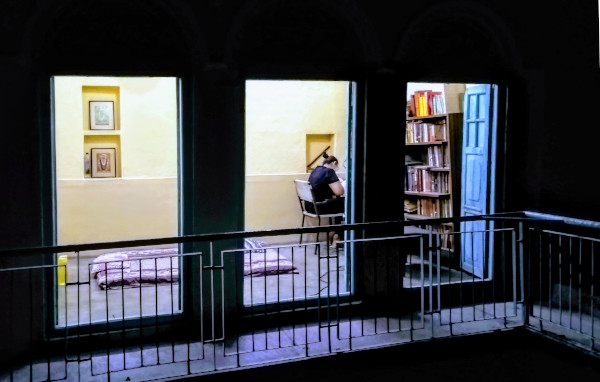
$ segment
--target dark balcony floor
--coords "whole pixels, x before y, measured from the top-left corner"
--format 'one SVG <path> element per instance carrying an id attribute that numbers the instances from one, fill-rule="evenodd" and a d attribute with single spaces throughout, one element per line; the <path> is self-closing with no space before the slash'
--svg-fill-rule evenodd
<path id="1" fill-rule="evenodd" d="M 487 381 L 600 381 L 600 359 L 594 357 L 523 328 L 517 328 L 509 331 L 441 339 L 425 342 L 419 342 L 369 350 L 349 352 L 268 366 L 190 377 L 184 380 L 209 382 L 228 379 L 240 381 L 265 381 L 284 380 L 288 382 L 303 381 L 381 381 L 385 380 L 404 381 L 476 382 Z"/>

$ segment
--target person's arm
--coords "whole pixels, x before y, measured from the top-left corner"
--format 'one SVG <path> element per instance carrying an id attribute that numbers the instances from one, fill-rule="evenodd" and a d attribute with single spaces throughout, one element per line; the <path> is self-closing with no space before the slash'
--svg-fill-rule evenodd
<path id="1" fill-rule="evenodd" d="M 333 169 L 328 169 L 327 174 L 327 182 L 329 186 L 333 192 L 335 196 L 342 196 L 344 193 L 344 189 L 342 185 L 341 184 L 340 180 Z"/>
<path id="2" fill-rule="evenodd" d="M 336 196 L 342 196 L 344 193 L 344 188 L 339 180 L 337 181 L 328 185 Z"/>

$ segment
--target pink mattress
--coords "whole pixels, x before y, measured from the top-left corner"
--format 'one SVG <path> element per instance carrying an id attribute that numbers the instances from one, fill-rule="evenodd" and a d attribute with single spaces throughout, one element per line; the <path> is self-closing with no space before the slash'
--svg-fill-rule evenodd
<path id="1" fill-rule="evenodd" d="M 179 279 L 179 260 L 177 248 L 164 248 L 160 249 L 136 250 L 113 252 L 104 254 L 95 258 L 91 266 L 91 275 L 97 282 L 98 286 L 102 289 L 111 289 L 123 287 L 138 287 L 145 284 L 176 283 Z"/>
<path id="2" fill-rule="evenodd" d="M 263 248 L 267 246 L 267 243 L 251 239 L 245 239 L 245 248 L 252 250 L 244 252 L 244 275 L 253 277 L 258 276 L 293 273 L 296 268 L 289 259 L 278 253 L 277 249 Z"/>
<path id="3" fill-rule="evenodd" d="M 112 289 L 124 287 L 138 287 L 144 285 L 152 285 L 164 283 L 175 283 L 179 281 L 179 263 L 178 248 L 168 248 L 111 252 L 103 254 L 94 259 L 90 270 L 93 277 L 101 289 Z M 294 273 L 296 268 L 291 261 L 278 253 L 276 249 L 266 248 L 267 243 L 251 239 L 244 239 L 244 247 L 249 250 L 244 252 L 244 275 L 253 277 L 280 274 Z"/>

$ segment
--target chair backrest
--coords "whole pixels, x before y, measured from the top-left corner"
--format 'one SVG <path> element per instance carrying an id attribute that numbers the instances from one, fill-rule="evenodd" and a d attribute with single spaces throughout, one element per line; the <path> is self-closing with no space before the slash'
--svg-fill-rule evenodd
<path id="1" fill-rule="evenodd" d="M 309 182 L 305 180 L 296 179 L 294 180 L 295 184 L 297 193 L 299 198 L 304 201 L 309 201 L 307 202 L 313 203 L 313 197 L 310 184 Z"/>

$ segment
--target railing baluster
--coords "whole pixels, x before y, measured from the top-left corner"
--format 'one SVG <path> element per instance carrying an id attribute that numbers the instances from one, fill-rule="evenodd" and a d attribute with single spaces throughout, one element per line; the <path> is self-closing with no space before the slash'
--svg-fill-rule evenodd
<path id="1" fill-rule="evenodd" d="M 154 321 L 155 325 L 154 332 L 156 335 L 156 350 L 157 364 L 160 364 L 159 341 L 159 334 L 158 336 L 159 331 L 158 312 L 158 267 L 157 258 L 154 258 L 154 280 L 155 314 Z M 140 282 L 143 282 L 142 276 L 142 272 L 140 272 Z"/>
<path id="2" fill-rule="evenodd" d="M 169 263 L 169 279 L 170 289 L 169 293 L 170 301 L 170 309 L 171 307 L 170 316 L 170 325 L 174 327 L 174 305 L 173 286 L 174 282 L 173 265 L 173 261 L 178 257 L 174 256 L 170 256 L 172 257 L 168 257 Z M 175 362 L 175 340 L 176 339 L 172 338 L 171 345 L 171 353 L 173 362 Z M 179 281 L 179 275 L 178 278 Z"/>
<path id="3" fill-rule="evenodd" d="M 144 337 L 143 323 L 142 319 L 143 315 L 143 297 L 141 283 L 138 287 L 139 291 L 139 321 L 140 343 L 140 352 L 141 364 L 144 365 L 144 348 L 145 344 Z M 142 268 L 141 259 L 138 260 L 138 265 L 140 272 Z"/>
<path id="4" fill-rule="evenodd" d="M 549 273 L 548 282 L 548 294 L 549 312 L 549 321 L 552 322 L 552 234 L 549 234 L 548 240 L 549 250 L 549 257 L 548 255 L 549 263 L 549 268 L 548 275 Z"/>
<path id="5" fill-rule="evenodd" d="M 435 311 L 441 311 L 442 307 L 441 296 L 441 281 L 442 283 L 441 272 L 442 265 L 441 258 L 441 242 L 443 242 L 443 239 L 441 239 L 441 235 L 448 235 L 444 232 L 440 233 L 436 233 L 435 237 L 436 253 L 437 285 L 437 307 L 432 310 L 432 314 Z M 432 324 L 433 326 L 433 319 Z"/>
<path id="6" fill-rule="evenodd" d="M 277 248 L 277 303 L 277 310 L 278 316 L 280 319 L 278 321 L 278 346 L 281 347 L 281 311 L 280 290 L 281 286 L 280 281 L 280 248 Z M 266 281 L 265 284 L 266 286 Z"/>
<path id="7" fill-rule="evenodd" d="M 296 278 L 293 269 L 295 268 L 297 269 L 295 260 L 294 256 L 294 252 L 295 246 L 292 246 L 291 249 L 292 274 L 291 281 L 292 303 L 293 308 L 292 309 L 294 317 L 296 316 L 296 309 L 295 280 Z M 293 346 L 297 345 L 296 340 L 296 323 L 297 322 L 293 321 L 292 326 L 292 344 Z M 306 268 L 306 263 L 305 266 Z"/>
<path id="8" fill-rule="evenodd" d="M 304 272 L 304 318 L 305 331 L 304 329 L 305 335 L 305 356 L 308 357 L 309 355 L 308 326 L 308 300 L 307 295 L 307 265 L 306 267 L 307 261 L 307 249 L 308 245 L 306 244 L 304 247 L 304 261 L 305 265 Z"/>
<path id="9" fill-rule="evenodd" d="M 539 315 L 540 320 L 542 319 L 543 305 L 543 274 L 542 270 L 543 258 L 543 232 L 539 230 L 539 284 L 538 286 L 540 298 Z"/>
<path id="10" fill-rule="evenodd" d="M 476 250 L 475 245 L 475 241 L 474 237 L 477 232 L 471 232 L 471 262 L 473 266 L 472 276 L 471 281 L 471 292 L 473 317 L 473 321 L 477 321 L 476 312 L 476 302 L 475 295 L 476 275 L 475 275 L 478 264 L 475 261 L 475 252 Z M 460 320 L 463 321 L 465 320 Z"/>
<path id="11" fill-rule="evenodd" d="M 482 275 L 481 284 L 482 302 L 483 320 L 487 319 L 486 318 L 486 309 L 485 288 L 485 283 L 487 270 L 486 265 L 486 259 L 489 254 L 489 242 L 485 239 L 487 239 L 487 231 L 481 231 L 482 239 Z"/>
<path id="12" fill-rule="evenodd" d="M 579 238 L 578 253 L 578 305 L 579 327 L 579 333 L 583 333 L 582 310 L 582 294 L 583 290 L 582 277 L 582 250 L 583 242 L 582 238 Z"/>
<path id="13" fill-rule="evenodd" d="M 263 308 L 264 314 L 264 323 L 265 329 L 264 327 L 265 339 L 265 349 L 268 349 L 268 330 L 267 309 L 267 286 L 266 271 L 263 276 L 264 292 Z M 266 265 L 266 250 L 262 250 L 263 254 L 263 259 Z"/>
<path id="14" fill-rule="evenodd" d="M 512 241 L 511 239 L 511 245 L 512 263 L 512 280 L 513 278 L 512 287 L 513 291 L 512 296 L 513 311 L 513 315 L 516 316 L 517 314 L 517 268 L 516 270 L 517 264 L 517 257 L 516 259 L 517 254 L 516 241 L 517 240 L 514 228 L 511 232 Z M 504 316 L 508 316 L 506 310 L 506 303 L 505 305 Z"/>
<path id="15" fill-rule="evenodd" d="M 595 320 L 594 309 L 594 304 L 595 294 L 594 296 L 595 277 L 594 273 L 595 267 L 595 242 L 591 241 L 591 264 L 590 293 L 590 304 L 591 326 L 591 333 L 592 341 L 594 341 L 596 337 L 595 334 L 595 325 L 594 318 Z M 592 350 L 594 347 L 594 342 L 592 342 Z"/>
<path id="16" fill-rule="evenodd" d="M 34 320 L 33 308 L 34 304 L 33 283 L 33 275 L 32 277 L 33 270 L 31 267 L 28 271 L 28 275 L 29 283 L 28 281 L 29 289 L 29 328 L 29 346 L 30 348 L 28 353 L 29 359 L 29 372 L 30 380 L 32 381 L 34 380 L 33 371 L 34 353 L 33 355 L 34 347 L 33 342 Z"/>
<path id="17" fill-rule="evenodd" d="M 563 250 L 562 245 L 562 235 L 558 235 L 558 272 L 558 298 L 559 320 L 559 324 L 562 325 L 562 315 L 563 317 L 562 310 L 562 273 L 563 273 L 562 254 Z"/>
<path id="18" fill-rule="evenodd" d="M 489 265 L 491 269 L 490 272 L 490 277 L 492 297 L 493 311 L 493 317 L 497 319 L 497 309 L 496 304 L 497 306 L 496 291 L 496 268 L 495 264 L 496 260 L 495 257 L 490 259 L 491 263 Z M 503 248 L 505 247 L 505 231 L 498 232 L 501 239 L 499 242 L 501 243 L 500 247 Z M 496 243 L 495 239 L 493 243 Z M 507 310 L 505 309 L 504 313 Z"/>
<path id="19" fill-rule="evenodd" d="M 126 339 L 125 336 L 125 307 L 124 284 L 124 261 L 121 261 L 121 306 L 122 310 L 121 331 L 121 339 L 123 359 L 123 368 L 126 369 L 125 344 Z"/>
<path id="20" fill-rule="evenodd" d="M 433 234 L 431 231 L 428 235 L 428 244 L 429 248 L 428 252 L 429 272 L 428 271 L 429 281 L 429 311 L 433 312 L 433 257 L 433 253 L 434 249 L 433 245 Z"/>
<path id="21" fill-rule="evenodd" d="M 569 328 L 573 330 L 572 323 L 572 292 L 573 288 L 572 287 L 573 274 L 572 263 L 573 261 L 572 256 L 573 258 L 572 249 L 572 237 L 569 237 L 569 257 L 568 255 L 569 261 L 569 294 L 568 298 L 569 316 Z"/>

